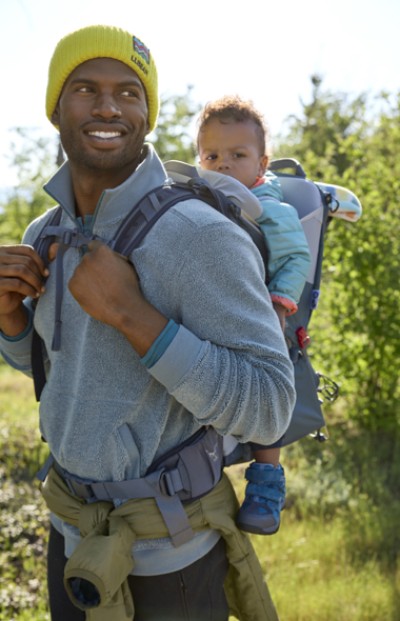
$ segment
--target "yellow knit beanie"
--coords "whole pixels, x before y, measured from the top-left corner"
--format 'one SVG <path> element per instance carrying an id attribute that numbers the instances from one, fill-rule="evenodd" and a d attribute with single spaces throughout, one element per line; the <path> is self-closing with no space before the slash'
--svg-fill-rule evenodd
<path id="1" fill-rule="evenodd" d="M 159 108 L 158 83 L 156 66 L 148 48 L 136 37 L 128 32 L 117 27 L 100 25 L 95 25 L 80 29 L 67 35 L 59 41 L 50 63 L 46 96 L 46 114 L 50 121 L 65 82 L 72 71 L 79 65 L 87 60 L 104 57 L 119 60 L 131 68 L 139 77 L 147 94 L 149 131 L 155 129 Z"/>

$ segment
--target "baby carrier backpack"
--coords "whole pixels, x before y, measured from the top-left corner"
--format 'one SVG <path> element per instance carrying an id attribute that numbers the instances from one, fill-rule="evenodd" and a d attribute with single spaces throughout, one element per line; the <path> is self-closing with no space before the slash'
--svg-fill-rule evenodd
<path id="1" fill-rule="evenodd" d="M 294 365 L 296 393 L 297 397 L 292 422 L 284 436 L 282 446 L 287 445 L 311 433 L 317 440 L 324 441 L 327 437 L 320 431 L 325 424 L 321 406 L 324 401 L 333 401 L 337 398 L 339 390 L 338 385 L 321 373 L 314 371 L 308 353 L 308 347 L 311 340 L 308 333 L 308 327 L 313 311 L 317 308 L 319 296 L 324 252 L 324 240 L 328 225 L 334 218 L 355 222 L 360 218 L 362 211 L 361 203 L 351 191 L 338 185 L 314 182 L 306 178 L 306 174 L 297 160 L 291 159 L 280 159 L 271 162 L 270 170 L 279 177 L 284 200 L 296 208 L 308 243 L 311 257 L 311 267 L 298 306 L 297 312 L 287 318 L 285 334 L 289 344 L 289 353 Z"/>
<path id="2" fill-rule="evenodd" d="M 284 202 L 289 203 L 296 208 L 308 243 L 311 257 L 311 264 L 304 289 L 298 304 L 298 311 L 286 319 L 285 335 L 288 343 L 290 357 L 294 365 L 295 384 L 297 398 L 291 422 L 282 440 L 282 447 L 311 434 L 319 441 L 323 441 L 327 438 L 321 431 L 325 424 L 321 404 L 325 401 L 334 401 L 338 394 L 338 385 L 324 375 L 314 370 L 308 354 L 308 347 L 311 340 L 308 334 L 308 328 L 311 317 L 318 304 L 323 260 L 324 238 L 329 222 L 334 218 L 344 219 L 353 222 L 357 221 L 361 215 L 362 209 L 358 198 L 347 189 L 337 185 L 314 182 L 308 179 L 304 170 L 297 160 L 290 158 L 284 158 L 271 161 L 269 168 L 279 178 Z M 173 179 L 181 183 L 202 175 L 209 183 L 214 183 L 213 177 L 206 172 L 178 161 L 170 161 L 165 164 L 167 170 Z M 244 446 L 238 451 L 236 441 L 223 439 L 227 454 L 224 461 L 228 465 L 237 461 L 250 459 L 250 454 Z M 241 213 L 257 227 L 252 217 L 253 209 L 248 209 L 245 196 L 240 196 Z M 225 175 L 217 187 L 230 195 L 234 195 L 236 187 L 229 188 L 228 182 L 236 181 Z"/>
<path id="3" fill-rule="evenodd" d="M 309 245 L 312 261 L 306 284 L 295 314 L 287 318 L 286 334 L 291 359 L 294 365 L 297 399 L 291 422 L 283 440 L 283 447 L 311 434 L 322 441 L 325 437 L 320 430 L 326 425 L 320 404 L 323 399 L 334 399 L 337 394 L 337 385 L 315 371 L 312 366 L 307 349 L 309 344 L 308 327 L 311 316 L 317 305 L 320 285 L 324 237 L 329 221 L 334 217 L 355 221 L 361 216 L 361 206 L 356 196 L 344 188 L 331 185 L 315 183 L 307 178 L 300 164 L 295 159 L 279 159 L 270 163 L 270 170 L 280 178 L 284 200 L 296 208 Z M 196 167 L 178 161 L 169 161 L 165 165 L 170 178 L 163 186 L 151 191 L 135 205 L 116 233 L 112 241 L 106 243 L 122 255 L 129 256 L 139 245 L 156 221 L 170 208 L 179 201 L 195 198 L 203 200 L 240 226 L 249 234 L 261 253 L 268 275 L 268 249 L 263 235 L 255 222 L 246 212 L 246 197 L 232 200 L 237 188 L 237 182 L 224 175 L 224 184 L 236 183 L 228 197 L 226 193 L 213 187 Z M 60 245 L 56 260 L 57 279 L 62 280 L 62 261 L 64 252 L 71 246 L 79 247 L 91 241 L 79 231 L 60 226 L 61 207 L 52 208 L 50 217 L 33 245 L 46 262 L 50 243 L 57 241 Z M 42 351 L 43 345 L 35 330 L 32 345 L 32 369 L 37 401 L 46 380 Z M 61 323 L 56 319 L 52 349 L 59 349 L 61 341 Z M 57 295 L 56 312 L 61 313 L 61 295 Z"/>

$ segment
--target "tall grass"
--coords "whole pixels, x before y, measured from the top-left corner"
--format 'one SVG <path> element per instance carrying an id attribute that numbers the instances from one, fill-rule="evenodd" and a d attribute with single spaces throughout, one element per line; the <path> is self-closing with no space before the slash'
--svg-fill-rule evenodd
<path id="1" fill-rule="evenodd" d="M 48 516 L 34 478 L 41 462 L 48 451 L 40 438 L 37 421 L 37 406 L 33 397 L 32 381 L 20 374 L 7 370 L 0 364 L 0 621 L 44 621 L 48 619 L 46 596 L 46 582 L 45 555 L 48 526 Z"/>
<path id="2" fill-rule="evenodd" d="M 400 621 L 400 534 L 399 453 L 395 438 L 363 436 L 338 422 L 330 431 L 330 440 L 322 445 L 308 438 L 282 451 L 282 461 L 286 471 L 288 492 L 287 507 L 282 514 L 282 523 L 279 532 L 271 537 L 251 536 L 262 565 L 281 621 Z M 38 432 L 37 409 L 30 380 L 0 365 L 0 621 L 48 621 L 45 558 L 48 518 L 34 475 L 48 452 Z M 244 494 L 243 465 L 229 468 L 229 474 L 240 498 Z"/>

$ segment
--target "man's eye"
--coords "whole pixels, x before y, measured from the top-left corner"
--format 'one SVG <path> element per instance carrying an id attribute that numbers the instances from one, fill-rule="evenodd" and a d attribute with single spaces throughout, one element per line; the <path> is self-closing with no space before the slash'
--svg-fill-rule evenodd
<path id="1" fill-rule="evenodd" d="M 124 89 L 121 93 L 122 96 L 125 97 L 136 98 L 139 96 L 137 92 L 137 91 L 129 89 Z"/>

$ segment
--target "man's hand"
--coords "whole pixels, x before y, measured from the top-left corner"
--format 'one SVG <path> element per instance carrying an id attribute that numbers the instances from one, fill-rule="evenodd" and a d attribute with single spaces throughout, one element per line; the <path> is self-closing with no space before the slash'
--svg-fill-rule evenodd
<path id="1" fill-rule="evenodd" d="M 68 286 L 71 293 L 83 310 L 95 319 L 111 326 L 123 333 L 138 353 L 143 356 L 167 324 L 167 319 L 152 306 L 143 296 L 135 269 L 126 259 L 101 242 L 93 241 L 88 246 L 89 250 L 83 257 L 70 280 Z"/>
<path id="2" fill-rule="evenodd" d="M 43 281 L 48 276 L 48 271 L 39 255 L 30 245 L 10 245 L 8 246 L 0 246 L 0 328 L 7 336 L 15 336 L 24 330 L 27 324 L 27 315 L 22 303 L 25 297 L 38 298 L 44 291 Z"/>
<path id="3" fill-rule="evenodd" d="M 132 265 L 125 259 L 100 242 L 96 241 L 89 244 L 89 251 L 84 255 L 69 282 L 68 287 L 73 296 L 83 309 L 87 313 L 97 320 L 116 327 L 121 309 L 129 303 L 134 304 L 142 298 L 136 273 Z"/>

